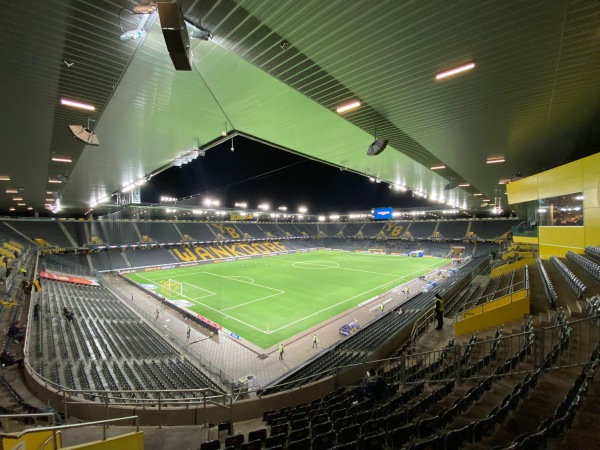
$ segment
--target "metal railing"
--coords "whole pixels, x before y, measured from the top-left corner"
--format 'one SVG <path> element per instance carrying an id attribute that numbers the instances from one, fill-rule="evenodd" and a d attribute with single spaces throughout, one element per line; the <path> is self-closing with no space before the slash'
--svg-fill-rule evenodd
<path id="1" fill-rule="evenodd" d="M 523 290 L 529 291 L 529 280 L 528 277 L 526 279 L 506 287 L 497 290 L 493 292 L 469 301 L 460 306 L 454 320 L 455 321 L 462 319 L 464 312 L 471 309 L 484 305 L 487 303 L 510 295 L 512 300 L 513 296 L 521 294 Z"/>
<path id="2" fill-rule="evenodd" d="M 6 414 L 0 415 L 0 423 L 5 433 L 10 433 L 10 419 L 18 419 L 39 418 L 43 417 L 47 418 L 50 426 L 54 426 L 56 417 L 54 413 L 30 413 L 28 414 Z"/>
<path id="3" fill-rule="evenodd" d="M 103 435 L 102 440 L 107 440 L 107 426 L 121 422 L 127 422 L 133 420 L 136 428 L 136 433 L 139 432 L 139 420 L 138 416 L 130 416 L 126 417 L 76 424 L 46 427 L 34 428 L 23 431 L 17 434 L 10 434 L 4 433 L 0 434 L 1 439 L 17 441 L 26 435 L 34 433 L 39 433 L 48 431 L 52 433 L 52 440 L 49 439 L 44 443 L 43 448 L 45 448 L 49 442 L 53 442 L 53 449 L 58 450 L 58 438 L 61 434 L 62 430 L 79 428 L 102 425 L 102 429 Z"/>
<path id="4" fill-rule="evenodd" d="M 175 408 L 194 409 L 201 408 L 203 412 L 203 424 L 207 425 L 207 406 L 214 405 L 228 410 L 232 421 L 232 407 L 234 400 L 234 396 L 216 392 L 210 389 L 153 390 L 84 390 L 60 389 L 55 393 L 62 405 L 66 423 L 68 423 L 69 405 L 75 404 L 79 406 L 86 403 L 93 406 L 102 405 L 108 420 L 112 407 L 134 407 L 140 409 L 150 408 L 158 412 L 158 423 L 162 424 L 162 412 L 164 408 Z M 172 398 L 173 393 L 180 395 L 188 395 L 190 397 Z"/>

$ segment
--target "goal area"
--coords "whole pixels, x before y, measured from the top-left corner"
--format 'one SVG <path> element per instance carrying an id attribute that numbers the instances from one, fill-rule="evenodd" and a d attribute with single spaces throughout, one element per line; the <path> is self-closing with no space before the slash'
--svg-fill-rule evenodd
<path id="1" fill-rule="evenodd" d="M 160 282 L 160 290 L 161 294 L 168 298 L 172 298 L 176 295 L 182 296 L 183 294 L 182 283 L 171 279 L 167 279 L 169 280 L 164 280 Z"/>

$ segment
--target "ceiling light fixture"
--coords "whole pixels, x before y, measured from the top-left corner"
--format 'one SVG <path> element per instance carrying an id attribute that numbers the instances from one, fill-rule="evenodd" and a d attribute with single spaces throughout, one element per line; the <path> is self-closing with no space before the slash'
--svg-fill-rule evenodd
<path id="1" fill-rule="evenodd" d="M 72 163 L 72 159 L 70 157 L 58 156 L 52 156 L 51 160 L 57 162 Z"/>
<path id="2" fill-rule="evenodd" d="M 472 195 L 477 196 L 482 196 L 482 194 L 480 193 L 475 193 Z"/>
<path id="3" fill-rule="evenodd" d="M 16 194 L 20 191 L 17 189 L 13 189 L 9 188 L 8 190 L 7 188 L 5 192 L 8 194 Z"/>
<path id="4" fill-rule="evenodd" d="M 80 140 L 89 145 L 95 146 L 99 146 L 100 144 L 97 136 L 94 132 L 90 130 L 89 125 L 90 120 L 88 120 L 88 127 L 86 128 L 80 125 L 69 125 L 69 128 L 74 137 Z"/>
<path id="5" fill-rule="evenodd" d="M 156 4 L 150 3 L 151 4 L 147 4 L 137 5 L 133 7 L 133 13 L 136 14 L 150 14 L 154 12 L 157 8 Z"/>
<path id="6" fill-rule="evenodd" d="M 470 184 L 468 183 L 463 183 L 458 185 L 460 187 L 470 187 Z"/>
<path id="7" fill-rule="evenodd" d="M 0 181 L 9 181 L 11 180 L 10 176 L 4 175 L 0 175 Z"/>
<path id="8" fill-rule="evenodd" d="M 489 164 L 501 163 L 505 162 L 505 158 L 503 157 L 492 157 L 487 159 L 486 163 Z"/>
<path id="9" fill-rule="evenodd" d="M 475 66 L 475 62 L 471 62 L 464 65 L 460 66 L 441 72 L 438 73 L 435 78 L 437 80 L 441 79 L 457 74 L 473 69 Z"/>
<path id="10" fill-rule="evenodd" d="M 433 166 L 429 169 L 434 170 L 439 170 L 444 169 L 447 167 L 444 165 L 435 165 L 437 166 Z"/>
<path id="11" fill-rule="evenodd" d="M 47 181 L 50 183 L 55 184 L 61 184 L 61 181 L 57 179 L 51 178 Z"/>
<path id="12" fill-rule="evenodd" d="M 362 104 L 360 100 L 356 100 L 349 103 L 340 106 L 336 108 L 336 113 L 340 114 L 359 108 Z"/>
<path id="13" fill-rule="evenodd" d="M 13 197 L 13 201 L 21 201 L 24 199 L 21 197 Z"/>
<path id="14" fill-rule="evenodd" d="M 63 99 L 59 100 L 62 105 L 80 109 L 88 110 L 89 111 L 95 111 L 96 108 L 92 105 L 87 104 L 63 98 Z"/>
<path id="15" fill-rule="evenodd" d="M 17 203 L 18 206 L 26 206 L 26 203 Z"/>

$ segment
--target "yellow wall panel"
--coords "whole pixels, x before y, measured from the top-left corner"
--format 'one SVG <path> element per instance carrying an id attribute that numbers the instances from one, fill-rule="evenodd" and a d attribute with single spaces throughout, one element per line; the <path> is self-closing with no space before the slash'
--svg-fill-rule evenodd
<path id="1" fill-rule="evenodd" d="M 600 205 L 600 191 L 597 186 L 589 189 L 584 189 L 583 194 L 584 192 L 584 208 L 588 208 L 597 207 Z"/>
<path id="2" fill-rule="evenodd" d="M 455 335 L 458 336 L 472 333 L 476 331 L 497 326 L 501 324 L 515 320 L 522 320 L 525 315 L 530 313 L 530 300 L 528 296 L 524 298 L 496 308 L 484 313 L 465 318 L 455 323 Z"/>
<path id="3" fill-rule="evenodd" d="M 538 189 L 537 174 L 529 177 L 509 183 L 507 186 L 508 200 L 509 204 L 520 203 L 538 199 Z"/>
<path id="4" fill-rule="evenodd" d="M 585 232 L 584 227 L 539 227 L 540 252 L 540 256 L 547 258 L 553 255 L 563 256 L 570 250 L 578 253 L 582 253 L 585 245 Z"/>
<path id="5" fill-rule="evenodd" d="M 588 246 L 592 245 L 593 246 L 600 246 L 600 226 L 589 226 L 591 227 L 585 226 L 585 245 Z"/>
<path id="6" fill-rule="evenodd" d="M 63 450 L 144 450 L 143 432 L 137 432 L 110 438 L 103 441 L 96 441 L 84 444 L 67 447 L 63 447 Z"/>
<path id="7" fill-rule="evenodd" d="M 513 236 L 513 242 L 523 244 L 532 244 L 536 245 L 540 242 L 539 241 L 538 237 L 520 236 Z"/>
<path id="8" fill-rule="evenodd" d="M 41 431 L 24 435 L 18 439 L 13 439 L 3 438 L 2 443 L 2 450 L 25 450 L 42 448 L 47 440 L 45 448 L 50 449 L 54 448 L 53 435 L 51 431 Z M 62 440 L 59 433 L 57 440 L 57 448 L 62 448 Z"/>
<path id="9" fill-rule="evenodd" d="M 596 207 L 597 208 L 584 208 L 584 226 L 586 227 L 590 226 L 593 227 L 600 226 L 600 208 Z"/>
<path id="10" fill-rule="evenodd" d="M 584 189 L 597 188 L 599 183 L 600 177 L 600 153 L 591 156 L 584 159 L 583 174 L 583 185 Z"/>

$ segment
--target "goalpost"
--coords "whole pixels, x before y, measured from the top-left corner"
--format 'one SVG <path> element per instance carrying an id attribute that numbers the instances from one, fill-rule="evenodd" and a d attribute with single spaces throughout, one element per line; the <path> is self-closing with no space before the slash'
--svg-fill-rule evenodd
<path id="1" fill-rule="evenodd" d="M 183 292 L 182 283 L 171 279 L 167 279 L 169 280 L 164 280 L 160 282 L 161 288 L 160 286 L 160 291 L 164 296 L 168 298 L 172 298 L 176 295 L 182 296 Z"/>

